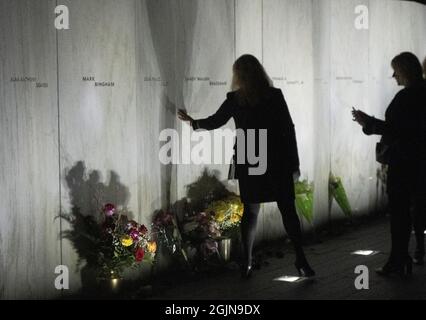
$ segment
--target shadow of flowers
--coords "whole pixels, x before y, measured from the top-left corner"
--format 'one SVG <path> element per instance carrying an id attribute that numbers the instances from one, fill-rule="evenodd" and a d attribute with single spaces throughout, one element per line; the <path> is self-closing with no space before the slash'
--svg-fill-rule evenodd
<path id="1" fill-rule="evenodd" d="M 76 266 L 78 271 L 84 262 L 86 264 L 81 269 L 81 277 L 83 289 L 95 286 L 96 277 L 98 272 L 100 254 L 106 259 L 113 257 L 114 253 L 113 247 L 109 246 L 109 238 L 105 234 L 105 225 L 106 221 L 103 212 L 105 204 L 112 203 L 123 211 L 129 220 L 133 217 L 133 213 L 127 210 L 127 207 L 130 196 L 128 188 L 120 182 L 119 175 L 113 171 L 109 171 L 108 180 L 104 183 L 100 172 L 96 170 L 87 171 L 84 161 L 77 161 L 73 167 L 64 170 L 66 183 L 68 188 L 70 204 L 70 213 L 61 213 L 61 219 L 65 220 L 70 226 L 61 232 L 61 237 L 70 241 L 71 244 L 78 256 L 77 264 Z"/>

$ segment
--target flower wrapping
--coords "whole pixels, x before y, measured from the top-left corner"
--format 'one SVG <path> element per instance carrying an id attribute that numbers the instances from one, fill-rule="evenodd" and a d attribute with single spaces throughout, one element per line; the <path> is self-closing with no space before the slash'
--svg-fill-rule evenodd
<path id="1" fill-rule="evenodd" d="M 314 222 L 313 221 L 313 185 L 306 180 L 302 180 L 304 181 L 299 181 L 295 183 L 295 199 L 296 209 L 299 215 L 303 217 L 310 223 Z"/>
<path id="2" fill-rule="evenodd" d="M 341 209 L 346 216 L 351 216 L 352 214 L 352 210 L 345 190 L 340 177 L 336 177 L 332 174 L 330 174 L 329 187 L 329 191 L 330 195 L 334 198 Z"/>

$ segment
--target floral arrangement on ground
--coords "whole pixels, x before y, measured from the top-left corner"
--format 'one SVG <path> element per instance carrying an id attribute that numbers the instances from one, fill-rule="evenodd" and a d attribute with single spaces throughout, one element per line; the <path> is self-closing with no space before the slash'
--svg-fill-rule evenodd
<path id="1" fill-rule="evenodd" d="M 114 204 L 108 203 L 103 206 L 99 213 L 92 215 L 83 215 L 75 208 L 71 214 L 61 216 L 71 224 L 71 229 L 63 232 L 63 236 L 71 241 L 79 256 L 78 267 L 85 261 L 90 266 L 95 269 L 98 278 L 109 279 L 122 277 L 122 272 L 127 268 L 135 267 L 144 261 L 154 262 L 157 245 L 153 239 L 146 226 L 128 218 L 130 213 L 124 208 L 118 210 Z"/>

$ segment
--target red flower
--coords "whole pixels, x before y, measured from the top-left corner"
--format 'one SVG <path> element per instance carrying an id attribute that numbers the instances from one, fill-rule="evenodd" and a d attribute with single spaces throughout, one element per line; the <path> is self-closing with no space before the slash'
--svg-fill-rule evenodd
<path id="1" fill-rule="evenodd" d="M 138 248 L 136 252 L 135 253 L 135 258 L 137 262 L 141 262 L 143 260 L 145 252 L 144 252 L 143 248 Z"/>

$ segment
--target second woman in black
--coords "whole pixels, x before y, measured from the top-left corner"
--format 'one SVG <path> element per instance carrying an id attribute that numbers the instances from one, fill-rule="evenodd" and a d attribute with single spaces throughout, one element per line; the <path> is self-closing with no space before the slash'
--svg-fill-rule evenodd
<path id="1" fill-rule="evenodd" d="M 391 251 L 388 261 L 384 267 L 377 269 L 378 274 L 387 275 L 391 273 L 397 273 L 401 275 L 411 274 L 412 260 L 408 253 L 408 248 L 412 225 L 410 213 L 410 206 L 414 204 L 414 225 L 417 237 L 417 248 L 415 258 L 415 263 L 422 264 L 424 252 L 424 224 L 426 187 L 425 183 L 426 175 L 425 161 L 426 157 L 426 87 L 422 77 L 422 68 L 418 59 L 413 53 L 403 52 L 392 60 L 391 65 L 394 70 L 394 76 L 398 85 L 405 86 L 395 96 L 386 111 L 384 121 L 370 116 L 359 110 L 353 110 L 354 120 L 358 122 L 363 128 L 364 133 L 368 135 L 375 134 L 382 136 L 379 151 L 379 160 L 388 165 L 387 188 L 389 207 L 391 231 Z"/>
<path id="2" fill-rule="evenodd" d="M 233 91 L 228 93 L 227 97 L 216 113 L 207 118 L 194 120 L 182 110 L 179 111 L 179 119 L 190 122 L 194 130 L 202 129 L 211 130 L 216 129 L 226 124 L 231 117 L 235 120 L 236 128 L 243 131 L 247 137 L 247 130 L 255 129 L 255 143 L 257 148 L 259 143 L 259 129 L 267 129 L 267 165 L 264 174 L 256 175 L 249 174 L 250 167 L 256 167 L 247 163 L 238 163 L 236 155 L 242 138 L 237 135 L 237 141 L 234 147 L 235 152 L 233 162 L 235 169 L 234 177 L 238 179 L 241 199 L 244 205 L 244 211 L 241 223 L 241 232 L 245 256 L 245 261 L 242 274 L 243 277 L 249 277 L 252 273 L 252 251 L 256 230 L 257 220 L 261 202 L 276 202 L 281 213 L 284 226 L 295 248 L 296 258 L 295 265 L 301 276 L 314 276 L 314 272 L 307 262 L 302 246 L 302 236 L 299 219 L 296 212 L 293 174 L 299 174 L 299 160 L 294 126 L 288 108 L 281 90 L 271 86 L 271 82 L 259 61 L 253 55 L 242 55 L 233 65 Z M 247 138 L 242 145 L 246 145 Z"/>

